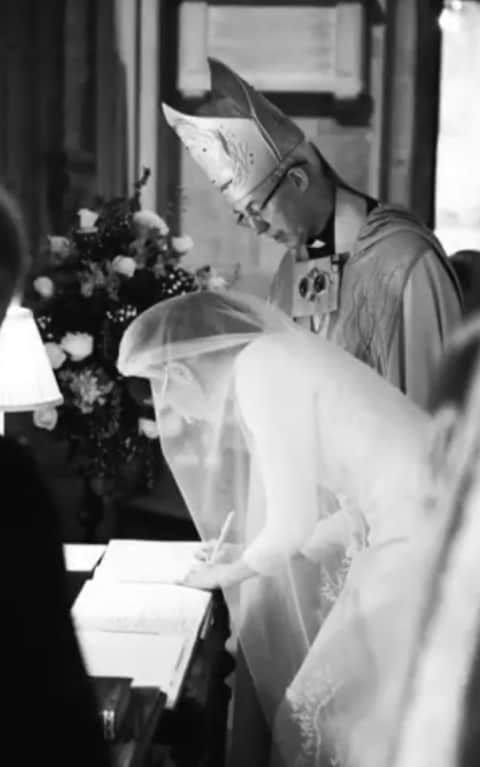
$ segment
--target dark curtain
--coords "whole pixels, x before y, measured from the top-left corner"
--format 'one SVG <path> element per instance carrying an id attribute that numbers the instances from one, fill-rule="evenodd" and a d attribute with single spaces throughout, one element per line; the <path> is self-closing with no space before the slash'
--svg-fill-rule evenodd
<path id="1" fill-rule="evenodd" d="M 63 57 L 62 36 L 64 0 L 42 0 L 42 4 L 34 0 L 1 0 L 0 10 L 0 179 L 18 198 L 24 210 L 33 249 L 37 248 L 40 237 L 51 225 L 49 173 L 60 144 L 63 124 L 62 105 L 62 65 Z"/>
<path id="2" fill-rule="evenodd" d="M 23 209 L 36 262 L 35 270 L 41 272 L 45 238 L 47 234 L 64 234 L 71 225 L 78 208 L 93 205 L 97 193 L 107 196 L 123 194 L 126 190 L 127 132 L 125 73 L 117 52 L 114 0 L 0 0 L 0 179 L 18 199 Z M 10 435 L 29 442 L 62 513 L 61 524 L 63 540 L 78 540 L 81 535 L 76 517 L 83 507 L 83 485 L 66 461 L 66 446 L 52 439 L 52 435 L 33 426 L 31 413 L 8 415 L 6 427 Z"/>
<path id="3" fill-rule="evenodd" d="M 61 234 L 68 228 L 77 209 L 92 204 L 97 193 L 107 196 L 123 194 L 126 190 L 127 166 L 127 130 L 125 70 L 116 50 L 115 0 L 1 0 L 0 12 L 0 179 L 20 201 L 26 218 L 33 250 L 38 251 L 45 234 Z"/>
<path id="4" fill-rule="evenodd" d="M 97 59 L 97 184 L 99 193 L 108 197 L 124 194 L 127 190 L 128 160 L 128 129 L 126 77 L 125 66 L 119 56 L 117 48 L 117 26 L 114 0 L 97 0 L 97 18 L 98 22 L 96 39 Z"/>

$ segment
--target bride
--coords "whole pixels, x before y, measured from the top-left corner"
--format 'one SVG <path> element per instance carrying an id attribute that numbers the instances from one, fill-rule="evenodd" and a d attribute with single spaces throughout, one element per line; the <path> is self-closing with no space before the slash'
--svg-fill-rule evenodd
<path id="1" fill-rule="evenodd" d="M 205 291 L 175 298 L 150 308 L 133 322 L 122 339 L 117 367 L 123 375 L 150 379 L 163 450 L 200 535 L 206 541 L 217 538 L 231 510 L 234 521 L 220 558 L 199 565 L 186 581 L 189 586 L 223 589 L 235 629 L 266 718 L 274 734 L 273 759 L 292 765 L 320 765 L 325 757 L 350 764 L 368 712 L 378 709 L 385 654 L 390 662 L 402 657 L 402 643 L 409 640 L 414 621 L 400 625 L 394 591 L 421 558 L 424 522 L 419 501 L 423 486 L 422 466 L 430 418 L 365 365 L 327 341 L 322 344 L 270 305 L 249 295 Z M 382 701 L 385 723 L 396 704 L 394 685 L 389 685 L 391 699 Z M 333 574 L 323 567 L 332 552 L 344 552 Z M 338 592 L 341 596 L 326 616 Z"/>

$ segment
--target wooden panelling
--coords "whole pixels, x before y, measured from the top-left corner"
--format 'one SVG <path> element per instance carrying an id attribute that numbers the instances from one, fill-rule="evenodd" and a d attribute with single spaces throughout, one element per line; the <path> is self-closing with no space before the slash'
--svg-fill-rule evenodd
<path id="1" fill-rule="evenodd" d="M 428 225 L 433 225 L 434 180 L 438 126 L 438 100 L 440 53 L 440 34 L 438 19 L 442 0 L 426 0 L 420 3 L 415 0 L 387 0 L 388 15 L 386 47 L 386 72 L 384 146 L 382 161 L 382 196 L 390 201 L 411 207 Z"/>

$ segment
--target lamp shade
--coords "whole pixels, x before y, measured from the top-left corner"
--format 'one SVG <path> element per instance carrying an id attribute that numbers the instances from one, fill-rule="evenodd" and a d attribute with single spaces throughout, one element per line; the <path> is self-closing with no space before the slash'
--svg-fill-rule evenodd
<path id="1" fill-rule="evenodd" d="M 0 411 L 11 412 L 33 411 L 40 407 L 62 404 L 63 399 L 31 310 L 13 303 L 9 308 L 0 330 Z"/>

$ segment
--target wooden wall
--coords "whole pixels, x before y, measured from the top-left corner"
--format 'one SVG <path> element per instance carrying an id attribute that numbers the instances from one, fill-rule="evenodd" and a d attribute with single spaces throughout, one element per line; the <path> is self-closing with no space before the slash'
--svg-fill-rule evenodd
<path id="1" fill-rule="evenodd" d="M 63 64 L 62 31 L 63 0 L 44 0 L 41 4 L 32 0 L 2 0 L 0 7 L 0 178 L 18 198 L 25 211 L 33 246 L 37 243 L 39 237 L 50 225 L 52 207 L 61 179 L 54 179 L 57 155 L 61 142 L 63 121 L 62 98 Z"/>
<path id="2" fill-rule="evenodd" d="M 388 0 L 387 7 L 384 114 L 383 149 L 381 165 L 381 194 L 387 200 L 408 206 L 430 226 L 434 226 L 434 194 L 439 101 L 441 36 L 438 19 L 442 6 L 441 0 Z"/>
<path id="3" fill-rule="evenodd" d="M 24 210 L 34 251 L 38 249 L 42 237 L 49 233 L 62 233 L 70 224 L 77 208 L 91 203 L 97 193 L 107 195 L 123 193 L 126 189 L 127 133 L 125 84 L 125 72 L 116 47 L 116 25 L 114 0 L 7 0 L 1 0 L 0 10 L 0 180 L 17 196 Z"/>
<path id="4" fill-rule="evenodd" d="M 0 13 L 0 178 L 19 198 L 25 210 L 34 248 L 43 233 L 64 229 L 77 203 L 87 204 L 93 194 L 122 194 L 144 164 L 150 164 L 156 175 L 148 195 L 148 205 L 162 207 L 183 197 L 182 225 L 192 233 L 201 232 L 198 261 L 216 260 L 218 252 L 237 247 L 251 251 L 253 263 L 264 258 L 250 242 L 235 246 L 227 215 L 186 159 L 159 115 L 159 100 L 173 98 L 177 51 L 176 0 L 166 3 L 125 0 L 1 0 Z M 438 97 L 440 35 L 437 20 L 442 0 L 385 0 L 387 26 L 372 28 L 369 53 L 370 76 L 369 85 L 373 101 L 370 119 L 362 126 L 343 126 L 325 113 L 307 121 L 307 130 L 350 182 L 383 198 L 410 206 L 432 224 Z M 204 242 L 206 229 L 227 232 L 218 241 Z"/>
<path id="5" fill-rule="evenodd" d="M 164 210 L 168 204 L 179 207 L 180 226 L 198 238 L 195 266 L 210 261 L 220 266 L 228 253 L 229 264 L 241 257 L 250 263 L 248 270 L 261 270 L 275 258 L 276 247 L 237 233 L 228 211 L 185 156 L 159 114 L 160 99 L 173 99 L 177 57 L 176 0 L 166 3 L 125 0 L 1 0 L 0 13 L 0 177 L 19 198 L 25 210 L 34 248 L 45 233 L 64 230 L 77 206 L 89 204 L 96 193 L 107 195 L 123 193 L 146 163 L 155 173 L 147 194 L 146 205 Z M 387 0 L 387 26 L 371 27 L 369 51 L 369 86 L 372 102 L 369 119 L 361 124 L 343 125 L 327 113 L 298 119 L 346 179 L 366 191 L 409 206 L 432 224 L 440 44 L 437 18 L 441 0 Z"/>
<path id="6" fill-rule="evenodd" d="M 71 226 L 77 208 L 91 204 L 98 193 L 108 196 L 122 194 L 127 190 L 127 145 L 128 139 L 125 76 L 125 68 L 118 51 L 114 0 L 0 0 L 0 181 L 16 195 L 23 209 L 29 232 L 32 250 L 40 262 L 43 238 L 48 234 L 62 234 Z M 55 441 L 49 433 L 33 427 L 31 413 L 6 415 L 6 432 L 30 443 L 60 508 L 64 540 L 77 540 L 83 535 L 78 516 L 84 509 L 82 481 L 73 472 L 66 459 L 66 445 Z"/>

